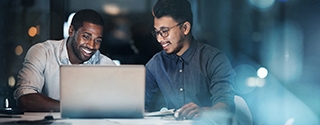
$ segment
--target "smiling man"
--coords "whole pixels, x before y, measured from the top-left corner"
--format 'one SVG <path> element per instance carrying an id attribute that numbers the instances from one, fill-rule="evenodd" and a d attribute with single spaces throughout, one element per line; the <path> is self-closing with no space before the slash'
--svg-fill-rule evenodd
<path id="1" fill-rule="evenodd" d="M 18 107 L 23 111 L 59 111 L 60 106 L 59 69 L 60 65 L 82 64 L 95 65 L 93 64 L 115 65 L 110 58 L 100 53 L 99 50 L 102 40 L 104 21 L 98 13 L 92 10 L 87 9 L 81 10 L 76 13 L 73 18 L 69 30 L 69 37 L 60 41 L 50 40 L 33 45 L 26 54 L 23 66 L 18 75 L 18 80 L 14 96 L 18 103 Z"/>
<path id="2" fill-rule="evenodd" d="M 150 110 L 151 103 L 157 91 L 161 91 L 164 97 L 168 109 L 179 109 L 179 118 L 192 119 L 198 118 L 205 112 L 225 113 L 232 114 L 234 110 L 234 93 L 232 85 L 232 78 L 235 74 L 235 73 L 226 55 L 216 48 L 206 44 L 199 42 L 193 37 L 191 32 L 193 19 L 190 3 L 186 0 L 158 0 L 153 8 L 152 13 L 154 17 L 154 30 L 151 32 L 164 49 L 153 56 L 146 65 L 146 107 L 146 111 Z M 225 120 L 227 121 L 231 118 L 229 118 Z"/>

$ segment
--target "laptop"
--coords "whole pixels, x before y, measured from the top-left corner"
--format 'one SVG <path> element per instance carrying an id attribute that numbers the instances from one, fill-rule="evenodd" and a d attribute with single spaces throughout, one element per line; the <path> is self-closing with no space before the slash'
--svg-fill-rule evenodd
<path id="1" fill-rule="evenodd" d="M 142 65 L 122 65 L 118 66 L 102 65 L 60 65 L 60 112 L 62 118 L 143 118 L 144 116 L 145 77 L 145 67 Z"/>

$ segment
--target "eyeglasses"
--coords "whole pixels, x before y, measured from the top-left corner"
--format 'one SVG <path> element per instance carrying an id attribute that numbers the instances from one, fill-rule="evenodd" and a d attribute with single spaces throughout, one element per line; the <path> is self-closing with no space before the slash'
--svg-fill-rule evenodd
<path id="1" fill-rule="evenodd" d="M 155 30 L 151 31 L 151 33 L 156 39 L 159 34 L 163 37 L 167 37 L 169 34 L 170 29 L 171 29 L 184 23 L 186 21 L 182 21 L 184 22 L 181 22 L 174 26 L 170 27 L 164 27 L 162 28 L 158 31 Z"/>

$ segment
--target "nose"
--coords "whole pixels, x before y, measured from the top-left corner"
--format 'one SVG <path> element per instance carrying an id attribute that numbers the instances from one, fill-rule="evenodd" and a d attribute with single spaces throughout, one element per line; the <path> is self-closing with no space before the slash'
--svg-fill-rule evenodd
<path id="1" fill-rule="evenodd" d="M 156 37 L 157 41 L 160 43 L 162 43 L 160 42 L 164 40 L 164 39 L 159 33 Z"/>
<path id="2" fill-rule="evenodd" d="M 96 47 L 95 41 L 92 39 L 93 40 L 89 40 L 86 44 L 86 46 L 90 49 L 95 49 Z"/>

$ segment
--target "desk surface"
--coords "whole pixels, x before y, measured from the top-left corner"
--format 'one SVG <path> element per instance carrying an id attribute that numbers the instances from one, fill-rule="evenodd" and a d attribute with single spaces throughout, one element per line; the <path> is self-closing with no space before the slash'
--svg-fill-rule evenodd
<path id="1" fill-rule="evenodd" d="M 194 121 L 188 120 L 178 121 L 176 120 L 172 117 L 147 117 L 139 119 L 61 119 L 60 114 L 61 113 L 35 113 L 27 112 L 23 114 L 25 115 L 13 115 L 21 118 L 0 118 L 0 124 L 10 124 L 14 123 L 15 124 L 32 124 L 32 122 L 37 122 L 44 119 L 46 117 L 44 116 L 52 115 L 55 120 L 46 120 L 45 123 L 54 123 L 70 125 L 70 124 L 74 125 L 91 124 L 97 125 L 95 124 L 101 124 L 106 125 L 104 124 L 113 125 L 192 125 Z"/>

